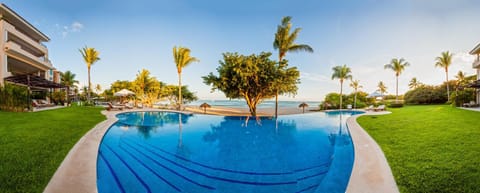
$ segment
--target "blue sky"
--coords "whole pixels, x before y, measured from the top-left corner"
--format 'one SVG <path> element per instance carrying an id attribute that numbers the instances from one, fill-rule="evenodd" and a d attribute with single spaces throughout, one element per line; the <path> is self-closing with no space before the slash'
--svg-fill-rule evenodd
<path id="1" fill-rule="evenodd" d="M 444 70 L 434 67 L 434 59 L 443 51 L 449 50 L 455 54 L 449 77 L 451 80 L 460 69 L 470 75 L 476 72 L 470 67 L 473 59 L 468 53 L 480 40 L 480 28 L 478 24 L 480 1 L 458 0 L 386 1 L 378 0 L 334 1 L 307 0 L 291 1 L 286 0 L 258 1 L 251 0 L 237 1 L 216 0 L 202 1 L 185 0 L 133 1 L 94 0 L 73 1 L 47 0 L 43 1 L 5 0 L 6 4 L 51 38 L 48 46 L 50 59 L 59 71 L 71 70 L 82 84 L 87 84 L 87 69 L 78 50 L 86 45 L 100 51 L 101 60 L 92 66 L 92 82 L 106 88 L 116 80 L 133 80 L 140 69 L 148 69 L 158 80 L 171 84 L 177 84 L 177 74 L 171 51 L 174 46 L 186 46 L 192 50 L 192 55 L 200 59 L 200 63 L 194 63 L 183 70 L 183 82 L 202 99 L 219 99 L 225 97 L 221 92 L 210 93 L 210 87 L 204 84 L 201 78 L 211 72 L 215 73 L 224 52 L 237 52 L 243 54 L 259 53 L 265 51 L 274 53 L 272 59 L 276 59 L 277 53 L 272 46 L 275 30 L 283 16 L 292 16 L 293 27 L 303 28 L 296 42 L 308 44 L 315 49 L 315 53 L 289 53 L 286 57 L 292 66 L 297 66 L 301 72 L 301 82 L 296 98 L 285 96 L 281 100 L 322 100 L 328 92 L 339 92 L 339 80 L 331 80 L 332 66 L 347 64 L 352 70 L 354 79 L 358 79 L 366 92 L 374 92 L 379 81 L 384 81 L 390 94 L 395 94 L 395 74 L 382 67 L 393 58 L 403 57 L 411 64 L 399 78 L 399 93 L 407 92 L 409 80 L 415 77 L 421 82 L 429 84 L 439 84 L 445 80 Z M 344 89 L 348 94 L 351 90 L 346 83 Z"/>

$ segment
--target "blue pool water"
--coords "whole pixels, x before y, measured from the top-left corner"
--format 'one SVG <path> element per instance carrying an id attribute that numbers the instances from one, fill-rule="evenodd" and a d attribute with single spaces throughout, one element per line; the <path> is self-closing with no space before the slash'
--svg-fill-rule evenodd
<path id="1" fill-rule="evenodd" d="M 97 185 L 99 193 L 120 192 L 153 192 L 172 193 L 176 192 L 199 193 L 292 193 L 345 192 L 352 168 L 354 156 L 352 143 L 348 130 L 345 125 L 346 118 L 357 112 L 341 112 L 315 113 L 281 116 L 277 120 L 270 118 L 229 117 L 206 115 L 189 115 L 170 112 L 130 112 L 117 115 L 118 120 L 106 133 L 101 143 L 97 161 Z"/>

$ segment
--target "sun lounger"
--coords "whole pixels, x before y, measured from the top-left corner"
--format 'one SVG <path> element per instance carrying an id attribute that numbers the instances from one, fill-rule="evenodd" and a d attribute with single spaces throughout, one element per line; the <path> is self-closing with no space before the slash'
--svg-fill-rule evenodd
<path id="1" fill-rule="evenodd" d="M 366 111 L 369 111 L 374 110 L 374 106 L 372 105 L 368 106 L 370 107 L 365 108 Z"/>
<path id="2" fill-rule="evenodd" d="M 112 103 L 108 102 L 107 105 L 109 105 L 105 108 L 109 111 L 112 110 L 123 110 L 124 108 L 123 106 L 113 105 Z"/>
<path id="3" fill-rule="evenodd" d="M 32 106 L 38 108 L 47 107 L 51 107 L 55 106 L 55 104 L 49 103 L 45 100 L 37 99 L 32 99 Z"/>
<path id="4" fill-rule="evenodd" d="M 385 105 L 379 105 L 378 107 L 374 108 L 374 111 L 384 111 L 385 109 Z"/>

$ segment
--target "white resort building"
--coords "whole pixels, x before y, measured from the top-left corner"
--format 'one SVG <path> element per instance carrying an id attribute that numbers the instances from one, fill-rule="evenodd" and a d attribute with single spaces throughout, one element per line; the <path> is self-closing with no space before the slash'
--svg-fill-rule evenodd
<path id="1" fill-rule="evenodd" d="M 480 104 L 480 66 L 480 44 L 478 44 L 471 52 L 470 50 L 470 54 L 475 56 L 475 59 L 472 65 L 473 68 L 476 69 L 477 73 L 477 80 L 469 86 L 476 88 L 477 89 L 476 98 L 476 103 L 479 104 Z"/>
<path id="2" fill-rule="evenodd" d="M 40 89 L 55 88 L 59 87 L 60 80 L 59 72 L 54 68 L 48 57 L 48 49 L 42 42 L 48 42 L 50 39 L 31 24 L 3 3 L 0 6 L 0 79 L 0 85 L 3 85 L 5 81 L 31 86 L 31 87 Z"/>

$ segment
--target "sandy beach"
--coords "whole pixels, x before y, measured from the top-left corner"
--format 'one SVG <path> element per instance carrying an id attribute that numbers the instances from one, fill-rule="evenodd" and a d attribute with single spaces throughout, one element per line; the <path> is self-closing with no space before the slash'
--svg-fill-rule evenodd
<path id="1" fill-rule="evenodd" d="M 184 108 L 187 111 L 198 114 L 224 115 L 229 116 L 249 116 L 250 114 L 248 108 L 241 108 L 218 106 L 213 106 L 209 108 L 207 108 L 205 113 L 204 114 L 204 109 L 197 106 L 188 106 Z M 281 115 L 295 114 L 299 114 L 303 113 L 303 109 L 301 108 L 290 107 L 290 108 L 283 107 L 278 109 L 278 114 Z M 260 116 L 274 116 L 275 110 L 274 108 L 258 108 L 257 111 L 257 115 Z M 318 110 L 318 108 L 316 107 L 307 107 L 309 108 L 305 108 L 305 113 L 306 113 L 316 112 L 311 110 Z"/>

